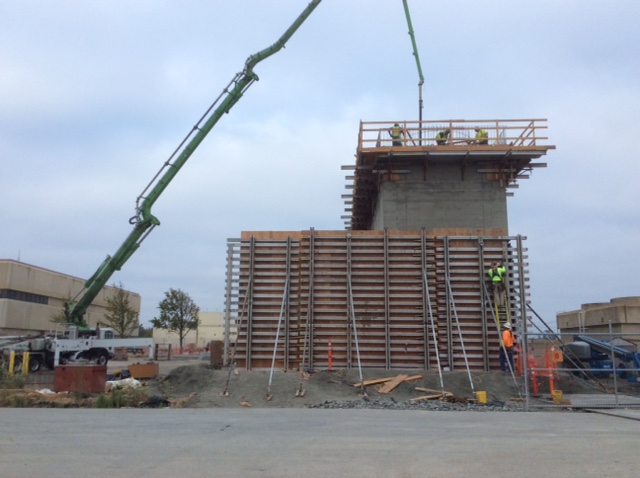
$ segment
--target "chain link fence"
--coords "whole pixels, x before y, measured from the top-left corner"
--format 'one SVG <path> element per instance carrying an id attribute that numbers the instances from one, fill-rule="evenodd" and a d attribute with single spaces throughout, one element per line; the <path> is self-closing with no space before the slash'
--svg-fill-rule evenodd
<path id="1" fill-rule="evenodd" d="M 640 371 L 640 355 L 637 350 L 640 342 L 640 334 L 604 333 L 547 333 L 526 334 L 523 338 L 522 349 L 516 359 L 516 371 L 523 390 L 527 409 L 548 408 L 594 409 L 599 408 L 640 408 L 640 385 L 638 378 Z"/>

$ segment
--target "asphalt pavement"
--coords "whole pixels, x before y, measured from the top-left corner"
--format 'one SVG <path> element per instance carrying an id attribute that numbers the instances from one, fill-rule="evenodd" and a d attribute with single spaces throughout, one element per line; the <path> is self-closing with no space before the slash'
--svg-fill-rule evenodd
<path id="1" fill-rule="evenodd" d="M 139 477 L 277 477 L 281 478 L 348 477 L 384 478 L 433 477 L 536 477 L 573 478 L 577 476 L 636 477 L 639 469 L 638 438 L 640 434 L 640 421 L 596 413 L 562 412 L 456 412 L 239 408 L 235 409 L 0 409 L 0 472 L 3 477 L 14 478 L 44 476 L 55 478 L 132 476 Z"/>

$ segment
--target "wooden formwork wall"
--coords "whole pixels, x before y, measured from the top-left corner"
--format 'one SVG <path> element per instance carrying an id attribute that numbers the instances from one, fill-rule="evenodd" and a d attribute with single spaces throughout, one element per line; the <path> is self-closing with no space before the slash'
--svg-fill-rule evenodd
<path id="1" fill-rule="evenodd" d="M 521 237 L 493 236 L 446 235 L 435 231 L 309 231 L 296 232 L 243 233 L 242 239 L 228 241 L 227 304 L 227 349 L 239 368 L 291 370 L 327 368 L 330 349 L 333 367 L 338 368 L 433 369 L 439 366 L 449 369 L 489 370 L 498 367 L 499 322 L 521 323 L 526 309 L 527 285 L 525 256 Z M 508 269 L 506 306 L 496 308 L 485 289 L 485 272 L 491 261 L 504 259 Z M 235 344 L 229 340 L 236 332 L 238 337 Z"/>

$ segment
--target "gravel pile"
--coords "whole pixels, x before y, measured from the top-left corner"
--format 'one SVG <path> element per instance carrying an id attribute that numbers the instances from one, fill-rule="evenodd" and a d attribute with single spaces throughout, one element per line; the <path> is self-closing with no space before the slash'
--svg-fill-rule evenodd
<path id="1" fill-rule="evenodd" d="M 487 412 L 510 412 L 523 411 L 522 405 L 507 403 L 495 400 L 482 405 L 470 402 L 466 403 L 456 403 L 434 400 L 415 402 L 401 402 L 393 400 L 381 400 L 366 398 L 358 400 L 336 401 L 328 401 L 318 404 L 308 405 L 307 408 L 333 409 L 376 409 L 399 410 L 417 410 L 440 411 L 464 411 Z"/>

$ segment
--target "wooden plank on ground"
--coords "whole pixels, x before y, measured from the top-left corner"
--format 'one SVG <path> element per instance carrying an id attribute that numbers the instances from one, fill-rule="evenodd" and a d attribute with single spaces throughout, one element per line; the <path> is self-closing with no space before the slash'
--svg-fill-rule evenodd
<path id="1" fill-rule="evenodd" d="M 430 395 L 426 395 L 410 399 L 411 402 L 418 401 L 430 400 L 442 398 L 443 394 L 441 392 L 439 393 Z"/>
<path id="2" fill-rule="evenodd" d="M 415 390 L 430 393 L 438 393 L 442 394 L 443 391 L 441 390 L 432 389 L 420 387 L 415 387 Z"/>
<path id="3" fill-rule="evenodd" d="M 354 387 L 357 388 L 363 386 L 367 386 L 374 385 L 387 382 L 393 379 L 395 377 L 387 377 L 385 378 L 375 379 L 365 380 L 365 381 L 354 384 Z"/>
<path id="4" fill-rule="evenodd" d="M 362 386 L 362 385 L 366 386 L 375 385 L 388 382 L 396 378 L 397 377 L 387 377 L 383 378 L 366 380 L 363 382 L 359 382 L 353 385 L 355 389 Z M 411 376 L 407 376 L 403 381 L 407 382 L 420 379 L 423 375 L 415 375 Z"/>
<path id="5" fill-rule="evenodd" d="M 377 392 L 383 394 L 390 392 L 396 388 L 402 382 L 409 377 L 408 374 L 400 374 L 389 381 L 382 386 Z"/>

